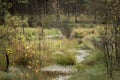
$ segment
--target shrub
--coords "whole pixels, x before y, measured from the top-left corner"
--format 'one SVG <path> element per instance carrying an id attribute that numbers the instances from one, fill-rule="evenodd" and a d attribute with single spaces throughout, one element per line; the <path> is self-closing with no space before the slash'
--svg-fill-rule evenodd
<path id="1" fill-rule="evenodd" d="M 96 37 L 97 39 L 96 35 L 90 34 L 92 35 L 88 35 L 83 38 L 82 41 L 83 42 L 80 46 L 80 48 L 85 49 L 95 49 L 94 42 L 93 41 Z"/>
<path id="2" fill-rule="evenodd" d="M 21 41 L 16 41 L 16 43 L 14 43 L 14 46 L 16 46 L 16 48 L 13 47 L 14 49 L 13 48 L 14 52 L 11 56 L 11 62 L 17 65 L 27 66 L 29 63 L 29 61 L 31 61 L 33 57 L 32 48 L 33 47 L 27 48 L 29 47 L 25 46 L 25 43 Z"/>

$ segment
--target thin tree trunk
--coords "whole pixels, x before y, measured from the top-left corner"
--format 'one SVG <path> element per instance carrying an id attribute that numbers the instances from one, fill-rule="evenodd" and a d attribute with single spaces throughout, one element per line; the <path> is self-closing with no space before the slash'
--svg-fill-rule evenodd
<path id="1" fill-rule="evenodd" d="M 6 64 L 7 62 L 6 67 L 5 71 L 7 72 L 9 67 L 9 57 L 7 53 L 5 53 L 6 59 Z"/>
<path id="2" fill-rule="evenodd" d="M 77 4 L 76 2 L 75 13 L 75 22 L 76 24 L 78 22 L 77 18 L 78 16 L 77 12 L 78 14 L 77 9 Z"/>

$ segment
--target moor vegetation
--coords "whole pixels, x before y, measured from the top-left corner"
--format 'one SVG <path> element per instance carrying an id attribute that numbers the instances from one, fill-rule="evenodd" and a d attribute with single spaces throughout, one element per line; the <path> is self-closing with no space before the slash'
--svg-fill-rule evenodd
<path id="1" fill-rule="evenodd" d="M 120 0 L 0 0 L 0 80 L 120 80 L 120 22 Z M 53 79 L 57 77 L 57 73 L 60 78 L 69 74 L 59 74 L 56 72 L 50 74 L 46 72 L 45 74 L 41 69 L 52 65 L 59 65 L 63 67 L 71 67 L 71 66 L 75 69 L 75 73 L 70 73 L 70 79 Z M 89 52 L 83 52 L 87 50 Z"/>

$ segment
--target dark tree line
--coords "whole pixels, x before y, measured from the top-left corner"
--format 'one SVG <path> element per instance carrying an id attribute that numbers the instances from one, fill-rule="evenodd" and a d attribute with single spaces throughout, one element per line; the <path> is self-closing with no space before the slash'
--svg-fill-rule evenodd
<path id="1" fill-rule="evenodd" d="M 68 16 L 68 21 L 70 16 L 71 15 L 75 15 L 76 19 L 75 19 L 77 23 L 77 17 L 79 14 L 87 12 L 86 7 L 86 3 L 90 0 L 86 1 L 88 0 L 0 0 L 3 2 L 11 3 L 12 5 L 13 6 L 9 9 L 7 10 L 13 15 L 17 15 L 15 14 L 19 15 L 23 15 L 21 16 L 26 15 L 37 15 L 41 16 L 43 13 L 44 17 L 46 15 L 52 14 L 55 15 L 55 13 L 63 14 Z"/>

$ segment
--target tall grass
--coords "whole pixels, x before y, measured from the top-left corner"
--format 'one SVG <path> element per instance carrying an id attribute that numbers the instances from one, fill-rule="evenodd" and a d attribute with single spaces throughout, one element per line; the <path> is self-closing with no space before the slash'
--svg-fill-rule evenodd
<path id="1" fill-rule="evenodd" d="M 40 72 L 37 73 L 31 69 L 21 68 L 20 67 L 20 72 L 15 71 L 17 72 L 11 72 L 11 71 L 7 73 L 5 72 L 0 72 L 0 80 L 51 80 L 52 76 L 49 76 L 45 74 L 43 74 Z"/>
<path id="2" fill-rule="evenodd" d="M 108 80 L 110 79 L 107 79 L 107 75 L 104 69 L 99 70 L 101 69 L 97 67 L 96 67 L 89 69 L 80 70 L 69 80 Z"/>
<path id="3" fill-rule="evenodd" d="M 66 52 L 62 52 L 64 53 L 55 54 L 55 62 L 60 65 L 75 65 L 76 64 L 76 60 L 75 55 L 74 53 Z"/>
<path id="4" fill-rule="evenodd" d="M 102 64 L 104 64 L 103 61 L 103 56 L 100 52 L 96 51 L 98 52 L 94 51 L 96 52 L 91 53 L 89 57 L 88 57 L 80 64 L 75 67 L 79 70 L 78 71 L 70 80 L 107 80 L 107 75 L 105 70 L 105 66 Z"/>
<path id="5" fill-rule="evenodd" d="M 110 78 L 107 74 L 106 68 L 104 60 L 104 56 L 102 52 L 101 54 L 101 52 L 97 50 L 95 51 L 94 52 L 90 54 L 90 56 L 85 59 L 81 64 L 77 65 L 76 66 L 76 67 L 78 71 L 78 72 L 75 73 L 71 79 L 68 80 L 119 80 L 120 78 L 120 76 L 118 76 L 120 72 L 118 71 L 114 72 L 114 74 L 113 78 Z"/>

